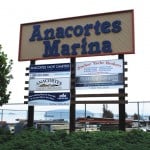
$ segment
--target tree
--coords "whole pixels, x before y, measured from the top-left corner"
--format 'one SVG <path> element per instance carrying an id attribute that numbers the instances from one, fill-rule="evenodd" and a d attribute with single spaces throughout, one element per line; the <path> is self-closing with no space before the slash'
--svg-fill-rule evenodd
<path id="1" fill-rule="evenodd" d="M 114 117 L 113 113 L 109 110 L 108 111 L 107 105 L 105 105 L 107 106 L 103 105 L 103 118 L 113 118 Z"/>
<path id="2" fill-rule="evenodd" d="M 12 60 L 8 60 L 7 55 L 2 51 L 2 47 L 0 44 L 0 106 L 1 106 L 6 103 L 8 103 L 9 98 L 11 93 L 10 90 L 8 93 L 7 88 L 8 84 L 9 86 L 10 81 L 13 77 L 10 73 L 10 72 L 12 68 L 13 61 Z"/>
<path id="3" fill-rule="evenodd" d="M 133 119 L 136 120 L 140 119 L 141 117 L 141 116 L 135 113 L 133 115 Z"/>

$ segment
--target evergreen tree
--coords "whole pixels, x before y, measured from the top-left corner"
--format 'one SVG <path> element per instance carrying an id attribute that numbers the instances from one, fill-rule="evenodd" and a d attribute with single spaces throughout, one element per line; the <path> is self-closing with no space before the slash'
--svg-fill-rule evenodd
<path id="1" fill-rule="evenodd" d="M 13 61 L 12 60 L 8 60 L 7 55 L 2 51 L 2 47 L 0 44 L 0 106 L 1 106 L 6 103 L 8 103 L 9 98 L 11 93 L 10 90 L 8 93 L 7 88 L 7 87 L 10 82 L 11 79 L 13 78 L 11 74 L 10 73 L 10 72 L 12 68 Z"/>
<path id="2" fill-rule="evenodd" d="M 108 109 L 107 105 L 103 104 L 103 118 L 113 118 L 114 116 L 114 114 L 109 110 Z"/>
<path id="3" fill-rule="evenodd" d="M 133 119 L 136 120 L 141 119 L 141 116 L 135 113 L 133 115 Z"/>

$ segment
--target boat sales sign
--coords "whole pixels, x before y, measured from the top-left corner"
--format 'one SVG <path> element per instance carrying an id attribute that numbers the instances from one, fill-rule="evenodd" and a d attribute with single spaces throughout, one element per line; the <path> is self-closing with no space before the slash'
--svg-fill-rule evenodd
<path id="1" fill-rule="evenodd" d="M 107 88 L 123 88 L 124 79 L 123 78 L 123 60 L 121 59 L 113 59 L 111 60 L 101 60 L 95 61 L 83 62 L 77 63 L 76 68 L 76 85 L 77 89 L 88 89 Z"/>
<path id="2" fill-rule="evenodd" d="M 123 60 L 121 59 L 114 59 L 110 60 L 98 60 L 94 61 L 78 62 L 76 65 L 76 75 L 77 77 L 80 76 L 92 75 L 91 76 L 103 75 L 116 74 L 123 73 Z"/>
<path id="3" fill-rule="evenodd" d="M 32 60 L 48 59 L 57 58 L 83 57 L 92 56 L 111 55 L 118 54 L 134 54 L 134 29 L 133 10 L 127 10 L 123 11 L 91 15 L 77 17 L 61 19 L 31 23 L 21 24 L 20 31 L 19 56 L 19 61 Z"/>

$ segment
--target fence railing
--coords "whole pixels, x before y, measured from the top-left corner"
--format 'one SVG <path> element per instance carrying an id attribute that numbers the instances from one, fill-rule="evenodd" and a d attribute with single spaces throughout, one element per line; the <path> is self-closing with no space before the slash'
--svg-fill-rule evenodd
<path id="1" fill-rule="evenodd" d="M 126 104 L 126 112 L 128 116 L 128 117 L 132 117 L 135 114 L 139 115 L 143 120 L 148 120 L 150 115 L 150 109 L 149 111 L 150 105 L 150 101 L 137 101 L 133 102 L 135 101 L 131 102 L 128 102 L 128 104 Z M 6 109 L 0 108 L 0 121 L 5 121 L 11 123 L 15 122 L 20 119 L 22 119 L 27 120 L 28 112 L 28 110 L 24 110 Z M 35 110 L 34 113 L 34 120 L 39 120 L 62 119 L 69 120 L 69 109 L 68 112 L 64 111 L 66 112 L 60 111 L 54 112 L 48 115 L 46 115 L 47 110 L 43 110 L 41 111 Z M 102 104 L 100 104 L 96 106 L 99 110 L 98 114 L 95 107 L 93 110 L 91 115 L 90 113 L 91 118 L 92 117 L 102 117 L 102 114 L 103 108 Z M 110 105 L 112 104 L 108 105 L 108 110 L 111 110 L 114 115 L 115 118 L 119 117 L 118 116 L 118 105 Z M 85 113 L 84 111 L 80 114 L 81 113 L 76 114 L 76 117 L 85 117 L 85 115 L 88 116 L 88 113 Z M 88 105 L 87 110 L 93 105 Z M 82 109 L 84 110 L 85 107 L 83 105 Z M 93 113 L 93 111 L 96 111 L 96 113 Z M 15 107 L 16 106 L 12 107 L 15 108 Z M 115 114 L 114 112 L 115 109 Z"/>

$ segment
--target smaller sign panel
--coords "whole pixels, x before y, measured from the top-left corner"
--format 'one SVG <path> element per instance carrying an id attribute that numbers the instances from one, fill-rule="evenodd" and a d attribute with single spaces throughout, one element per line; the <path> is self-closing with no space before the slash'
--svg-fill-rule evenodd
<path id="1" fill-rule="evenodd" d="M 115 59 L 111 60 L 99 60 L 95 61 L 81 62 L 76 64 L 76 76 L 91 75 L 98 75 L 111 74 L 115 74 L 122 73 L 123 71 L 123 60 L 119 59 Z"/>
<path id="2" fill-rule="evenodd" d="M 29 105 L 69 105 L 70 103 L 70 93 L 68 92 L 64 92 L 66 93 L 29 93 Z"/>
<path id="3" fill-rule="evenodd" d="M 77 89 L 84 89 L 82 90 L 88 89 L 107 88 L 123 88 L 123 60 L 119 59 L 115 59 L 111 60 L 102 60 L 85 62 L 77 63 L 76 66 L 76 85 Z"/>
<path id="4" fill-rule="evenodd" d="M 30 78 L 29 87 L 29 91 L 50 91 L 65 90 L 69 90 L 70 88 L 70 78 Z"/>
<path id="5" fill-rule="evenodd" d="M 31 65 L 30 68 L 30 78 L 48 78 L 52 77 L 50 78 L 56 77 L 54 78 L 59 77 L 57 78 L 62 77 L 70 77 L 70 64 L 68 63 L 64 63 L 62 64 L 51 64 L 35 65 Z"/>
<path id="6" fill-rule="evenodd" d="M 79 89 L 85 89 L 92 88 L 90 89 L 94 88 L 92 89 L 97 88 L 113 88 L 111 87 L 123 88 L 123 74 L 114 74 L 112 75 L 107 75 L 91 76 L 81 76 L 76 78 L 76 87 Z"/>
<path id="7" fill-rule="evenodd" d="M 37 65 L 31 65 L 30 68 L 30 73 L 36 73 L 39 72 L 37 73 L 42 72 L 50 72 L 65 71 L 70 71 L 70 64 L 68 63 L 64 63 L 62 64 L 51 64 Z"/>

